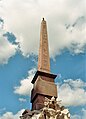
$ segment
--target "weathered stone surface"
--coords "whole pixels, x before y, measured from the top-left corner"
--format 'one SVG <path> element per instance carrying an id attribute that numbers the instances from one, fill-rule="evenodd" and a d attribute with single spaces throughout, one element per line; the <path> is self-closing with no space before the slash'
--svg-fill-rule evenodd
<path id="1" fill-rule="evenodd" d="M 36 94 L 38 94 L 47 95 L 53 97 L 51 96 L 57 97 L 57 87 L 54 82 L 52 82 L 44 80 L 40 77 L 41 78 L 37 78 L 39 79 L 35 82 L 34 87 L 32 93 L 32 97 L 31 97 L 32 99 L 32 101 Z"/>

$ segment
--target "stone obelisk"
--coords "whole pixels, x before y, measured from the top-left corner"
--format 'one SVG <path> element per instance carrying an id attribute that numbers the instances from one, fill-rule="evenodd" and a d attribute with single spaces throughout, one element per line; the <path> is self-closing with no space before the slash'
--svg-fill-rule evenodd
<path id="1" fill-rule="evenodd" d="M 51 96 L 57 97 L 57 88 L 54 82 L 54 80 L 56 77 L 56 75 L 50 73 L 50 61 L 49 54 L 48 41 L 47 26 L 46 21 L 44 19 L 44 17 L 41 23 L 40 39 L 39 53 L 38 60 L 38 69 L 33 79 L 32 78 L 33 88 L 31 92 L 31 98 L 32 106 L 32 110 L 37 110 L 41 109 L 44 105 L 44 103 L 45 97 L 49 98 L 53 97 Z"/>
<path id="2" fill-rule="evenodd" d="M 48 41 L 47 29 L 46 20 L 45 22 L 44 17 L 41 24 L 40 38 L 40 45 L 39 50 L 38 63 L 38 70 L 41 71 L 47 72 L 50 73 L 50 61 L 49 54 Z"/>

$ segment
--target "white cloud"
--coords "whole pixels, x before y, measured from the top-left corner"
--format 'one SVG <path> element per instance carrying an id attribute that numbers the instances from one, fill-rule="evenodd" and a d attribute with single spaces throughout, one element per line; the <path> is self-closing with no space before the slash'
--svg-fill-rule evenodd
<path id="1" fill-rule="evenodd" d="M 64 83 L 58 86 L 57 85 L 58 90 L 58 94 L 59 98 L 60 99 L 62 100 L 62 104 L 66 106 L 77 106 L 86 104 L 86 92 L 85 87 L 86 89 L 86 83 L 80 79 L 73 80 L 71 79 L 66 79 L 68 80 L 64 80 Z M 15 87 L 14 88 L 14 93 L 21 95 L 30 95 L 31 93 L 32 86 L 31 81 L 34 75 L 34 72 L 37 70 L 33 69 L 28 72 L 28 77 L 25 79 L 23 79 L 20 81 L 20 85 Z"/>
<path id="2" fill-rule="evenodd" d="M 71 115 L 71 119 L 82 119 L 81 116 L 77 115 L 73 115 L 72 117 Z"/>
<path id="3" fill-rule="evenodd" d="M 75 88 L 81 88 L 86 87 L 86 82 L 84 82 L 80 79 L 73 80 L 71 79 L 67 79 L 69 80 L 64 80 L 64 82 L 71 86 Z"/>
<path id="4" fill-rule="evenodd" d="M 4 37 L 5 32 L 6 33 L 4 29 L 3 28 L 3 22 L 0 21 L 0 26 L 1 24 L 0 29 L 0 64 L 4 64 L 8 63 L 9 58 L 10 58 L 14 55 L 15 55 L 17 47 L 17 45 L 15 45 L 9 42 L 6 37 Z"/>
<path id="5" fill-rule="evenodd" d="M 86 119 L 86 109 L 82 109 L 82 113 L 83 113 L 82 119 Z"/>
<path id="6" fill-rule="evenodd" d="M 55 55 L 59 54 L 62 49 L 67 48 L 74 53 L 78 54 L 79 53 L 83 53 L 84 51 L 84 46 L 86 43 L 86 34 L 85 36 L 86 30 L 86 12 L 85 14 L 86 9 L 85 5 L 86 1 L 84 0 L 83 1 L 79 0 L 36 0 L 37 1 L 33 0 L 3 0 L 1 4 L 0 11 L 1 16 L 4 18 L 5 22 L 5 27 L 8 31 L 12 31 L 15 34 L 20 45 L 20 50 L 22 51 L 23 55 L 27 56 L 31 54 L 32 53 L 37 54 L 39 41 L 40 22 L 40 19 L 45 16 L 48 22 L 49 44 L 50 42 L 50 53 L 52 57 L 57 56 Z M 66 30 L 67 26 L 71 26 L 68 29 L 67 28 Z M 72 25 L 76 22 L 75 26 Z M 72 44 L 76 44 L 77 45 L 72 45 Z M 66 23 L 66 27 L 65 25 Z"/>
<path id="7" fill-rule="evenodd" d="M 84 109 L 82 109 L 80 113 L 82 114 L 80 115 L 81 114 L 77 115 L 78 114 L 74 115 L 71 115 L 71 119 L 86 119 L 86 110 Z"/>
<path id="8" fill-rule="evenodd" d="M 4 113 L 1 117 L 0 115 L 0 119 L 20 119 L 20 117 L 22 113 L 24 110 L 23 108 L 22 110 L 21 110 L 15 114 L 13 114 L 12 112 L 8 112 Z"/>
<path id="9" fill-rule="evenodd" d="M 74 106 L 85 105 L 86 103 L 86 92 L 85 87 L 86 89 L 86 83 L 83 81 L 79 79 L 76 80 L 68 79 L 66 80 L 65 80 L 63 84 L 58 87 L 58 93 L 59 97 L 62 101 L 62 104 L 68 106 Z"/>
<path id="10" fill-rule="evenodd" d="M 19 101 L 21 102 L 25 102 L 28 101 L 24 98 L 19 98 Z"/>
<path id="11" fill-rule="evenodd" d="M 4 108 L 0 108 L 0 113 L 4 112 L 6 110 L 5 106 Z"/>
<path id="12" fill-rule="evenodd" d="M 32 83 L 31 82 L 33 78 L 34 74 L 34 72 L 37 70 L 34 68 L 32 69 L 28 72 L 28 77 L 27 78 L 20 81 L 20 86 L 14 87 L 15 91 L 14 89 L 14 93 L 21 95 L 30 95 L 32 87 Z"/>

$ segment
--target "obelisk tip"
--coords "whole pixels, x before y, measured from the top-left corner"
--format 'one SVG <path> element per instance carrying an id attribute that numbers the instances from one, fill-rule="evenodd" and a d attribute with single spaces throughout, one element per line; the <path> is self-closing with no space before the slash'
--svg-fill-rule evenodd
<path id="1" fill-rule="evenodd" d="M 43 20 L 44 22 L 44 17 Z"/>

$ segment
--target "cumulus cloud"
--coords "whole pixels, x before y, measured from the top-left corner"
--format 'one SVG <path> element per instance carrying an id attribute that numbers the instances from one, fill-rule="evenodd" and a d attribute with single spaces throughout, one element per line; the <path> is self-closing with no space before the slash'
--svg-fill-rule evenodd
<path id="1" fill-rule="evenodd" d="M 83 114 L 82 119 L 86 119 L 86 109 L 83 108 L 82 111 Z"/>
<path id="2" fill-rule="evenodd" d="M 82 88 L 86 87 L 86 82 L 84 82 L 80 79 L 73 80 L 71 79 L 67 79 L 69 80 L 64 80 L 64 84 L 65 83 L 69 85 L 74 88 Z"/>
<path id="3" fill-rule="evenodd" d="M 4 64 L 8 63 L 9 58 L 13 56 L 14 55 L 15 55 L 17 47 L 17 45 L 15 45 L 9 42 L 7 38 L 7 37 L 4 36 L 4 35 L 6 32 L 3 27 L 4 22 L 3 21 L 0 17 L 0 64 Z"/>
<path id="4" fill-rule="evenodd" d="M 32 68 L 29 72 L 28 70 L 28 77 L 27 78 L 20 81 L 20 86 L 14 87 L 14 93 L 21 95 L 30 95 L 32 87 L 32 86 L 31 82 L 33 77 L 36 70 L 34 67 L 33 70 Z"/>
<path id="5" fill-rule="evenodd" d="M 24 98 L 19 98 L 19 101 L 21 102 L 25 102 L 28 101 Z"/>
<path id="6" fill-rule="evenodd" d="M 4 112 L 6 110 L 5 106 L 4 108 L 0 108 L 0 113 Z"/>
<path id="7" fill-rule="evenodd" d="M 86 87 L 86 83 L 80 79 L 72 80 L 74 79 L 66 79 L 68 80 L 64 80 L 64 83 L 57 85 L 58 91 L 58 95 L 59 99 L 63 100 L 62 101 L 62 104 L 66 106 L 78 106 L 86 104 L 86 89 L 85 91 Z M 15 87 L 14 88 L 14 93 L 21 95 L 27 96 L 25 95 L 30 95 L 32 87 L 31 81 L 34 75 L 34 73 L 36 70 L 37 69 L 33 69 L 28 72 L 28 77 L 26 79 L 22 79 L 20 82 L 20 85 Z M 18 100 L 22 101 L 24 100 L 20 99 Z"/>
<path id="8" fill-rule="evenodd" d="M 50 42 L 50 53 L 51 57 L 55 57 L 58 54 L 65 48 L 69 49 L 72 53 L 78 54 L 79 53 L 83 53 L 85 48 L 84 48 L 86 44 L 86 34 L 85 36 L 86 30 L 86 12 L 85 14 L 86 9 L 85 5 L 86 1 L 84 0 L 83 1 L 79 0 L 55 0 L 28 0 L 4 0 L 1 2 L 0 13 L 3 18 L 4 18 L 5 22 L 5 28 L 9 31 L 13 32 L 17 38 L 18 43 L 19 41 L 20 50 L 21 50 L 23 55 L 25 56 L 29 56 L 32 53 L 37 54 L 39 41 L 40 23 L 40 19 L 45 16 L 48 22 L 49 44 Z"/>
<path id="9" fill-rule="evenodd" d="M 59 97 L 62 101 L 63 104 L 67 106 L 74 106 L 85 105 L 86 103 L 86 89 L 85 91 L 86 87 L 86 83 L 80 79 L 74 80 L 70 79 L 66 79 L 68 80 L 65 80 L 63 84 L 61 84 L 58 88 L 58 93 Z"/>
<path id="10" fill-rule="evenodd" d="M 74 115 L 70 117 L 72 118 L 70 119 L 82 119 L 82 117 L 78 115 Z"/>
<path id="11" fill-rule="evenodd" d="M 81 115 L 76 115 L 78 114 L 74 115 L 71 115 L 71 119 L 86 119 L 86 110 L 84 109 L 81 110 Z"/>
<path id="12" fill-rule="evenodd" d="M 20 117 L 22 113 L 24 110 L 23 108 L 22 110 L 21 110 L 15 114 L 13 114 L 12 112 L 8 112 L 4 113 L 1 117 L 0 115 L 0 119 L 20 119 Z"/>

